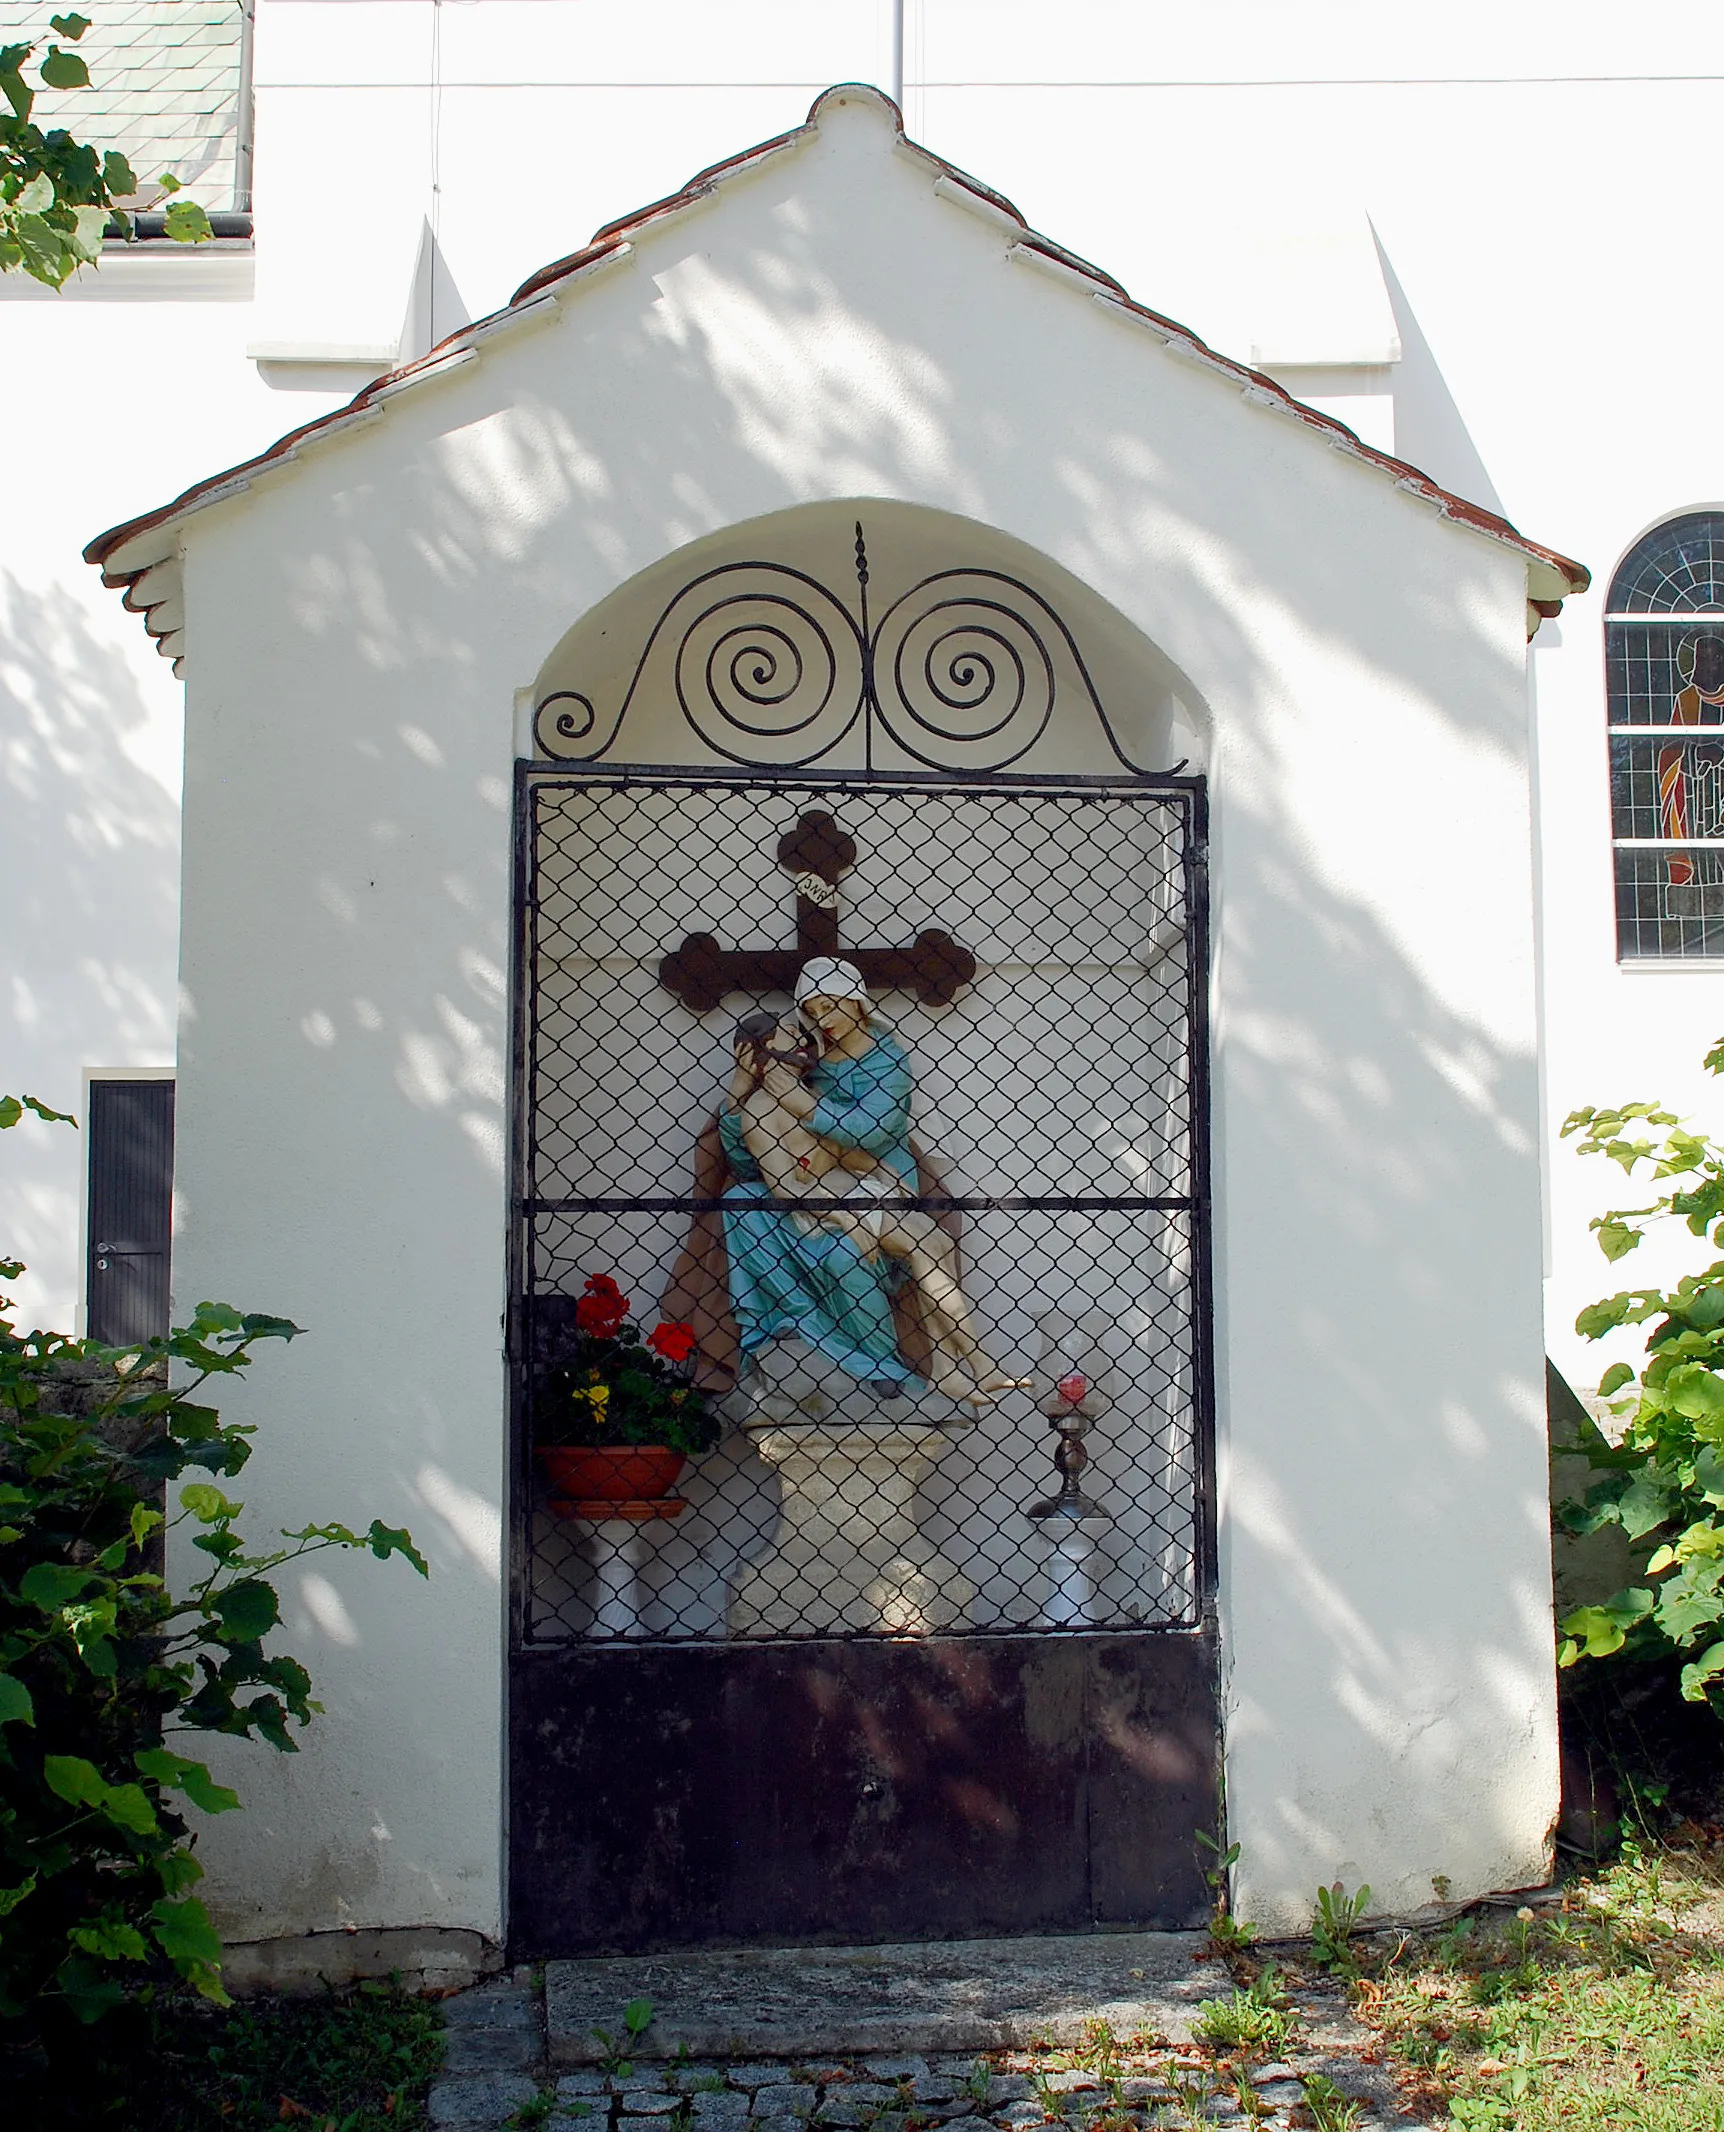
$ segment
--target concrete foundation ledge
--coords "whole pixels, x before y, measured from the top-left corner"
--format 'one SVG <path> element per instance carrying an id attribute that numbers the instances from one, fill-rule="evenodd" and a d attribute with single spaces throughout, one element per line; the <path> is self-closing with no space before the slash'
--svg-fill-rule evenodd
<path id="1" fill-rule="evenodd" d="M 446 1928 L 377 1928 L 337 1931 L 230 1944 L 223 1951 L 223 1982 L 235 1999 L 265 1995 L 312 1996 L 327 1987 L 339 1989 L 364 1979 L 383 1979 L 397 1972 L 408 1991 L 463 1989 L 497 1972 L 502 1966 L 501 1947 L 476 1931 Z"/>

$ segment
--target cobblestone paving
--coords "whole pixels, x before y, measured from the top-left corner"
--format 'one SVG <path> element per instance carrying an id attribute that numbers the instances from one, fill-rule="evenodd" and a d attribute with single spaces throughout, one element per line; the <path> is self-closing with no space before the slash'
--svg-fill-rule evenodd
<path id="1" fill-rule="evenodd" d="M 1337 1992 L 1314 1987 L 1295 1991 L 1296 2045 L 1273 2063 L 1142 2038 L 1094 2039 L 1087 2049 L 849 2056 L 814 2062 L 637 2059 L 626 2068 L 594 2066 L 559 2072 L 546 2062 L 542 1993 L 531 1971 L 522 1971 L 448 2000 L 446 2067 L 430 2096 L 430 2121 L 441 2132 L 492 2132 L 539 2125 L 586 2132 L 894 2132 L 1019 2132 L 1042 2125 L 1064 2132 L 1167 2132 L 1219 2125 L 1283 2132 L 1322 2125 L 1308 2104 L 1307 2082 L 1326 2082 L 1345 2099 L 1329 2121 L 1337 2132 L 1382 2132 L 1417 2122 L 1399 2106 L 1394 2086 Z"/>

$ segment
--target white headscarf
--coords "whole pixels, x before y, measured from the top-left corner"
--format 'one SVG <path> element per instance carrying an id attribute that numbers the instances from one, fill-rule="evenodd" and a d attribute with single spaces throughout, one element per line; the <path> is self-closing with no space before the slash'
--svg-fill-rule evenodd
<path id="1" fill-rule="evenodd" d="M 800 1013 L 809 999 L 816 997 L 857 1002 L 870 1011 L 872 1005 L 866 985 L 858 969 L 851 963 L 835 957 L 813 957 L 802 965 L 795 982 L 794 1001 Z"/>

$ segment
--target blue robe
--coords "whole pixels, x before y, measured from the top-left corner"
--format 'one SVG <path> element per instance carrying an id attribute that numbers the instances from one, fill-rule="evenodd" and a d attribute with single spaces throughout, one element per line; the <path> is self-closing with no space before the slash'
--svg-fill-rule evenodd
<path id="1" fill-rule="evenodd" d="M 718 1115 L 720 1133 L 733 1180 L 723 1196 L 730 1297 L 745 1361 L 775 1337 L 794 1334 L 857 1380 L 903 1388 L 918 1383 L 901 1356 L 889 1298 L 900 1276 L 895 1262 L 881 1254 L 870 1260 L 849 1237 L 821 1227 L 807 1234 L 788 1213 L 753 1204 L 771 1196 L 743 1138 L 740 1116 L 727 1107 Z M 909 1134 L 912 1082 L 908 1056 L 895 1038 L 881 1031 L 861 1058 L 816 1064 L 805 1084 L 817 1100 L 808 1128 L 831 1144 L 875 1155 L 914 1195 L 919 1185 Z"/>

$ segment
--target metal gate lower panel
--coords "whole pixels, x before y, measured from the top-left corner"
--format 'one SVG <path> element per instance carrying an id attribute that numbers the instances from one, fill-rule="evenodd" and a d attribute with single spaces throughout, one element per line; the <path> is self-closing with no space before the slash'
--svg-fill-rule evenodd
<path id="1" fill-rule="evenodd" d="M 1218 1709 L 1211 1628 L 1202 783 L 1177 777 L 971 781 L 527 771 L 520 786 L 520 1029 L 511 1745 L 511 1944 L 524 1956 L 744 1941 L 847 1941 L 1191 1924 L 1206 1904 L 1193 1832 L 1216 1821 Z M 571 1500 L 542 1454 L 552 1427 L 624 1396 L 606 1340 L 676 1367 L 727 1426 L 658 1512 Z M 865 976 L 871 1063 L 846 1083 L 839 1036 L 792 1005 L 799 969 Z M 855 1164 L 809 1188 L 783 1157 L 801 1119 L 782 1089 L 819 1094 L 808 1132 Z M 897 1121 L 868 1147 L 842 1139 L 886 1087 L 895 1073 Z M 774 1103 L 755 1105 L 763 1064 L 802 1045 Z"/>
<path id="2" fill-rule="evenodd" d="M 512 1737 L 515 1767 L 535 1772 L 530 1791 L 515 1793 L 512 1940 L 521 1953 L 627 1952 L 718 1942 L 853 1942 L 1200 1924 L 1208 1906 L 1192 1831 L 1213 1823 L 1217 1775 L 1212 1651 L 1202 1635 L 993 1638 L 524 1654 L 515 1664 Z"/>

